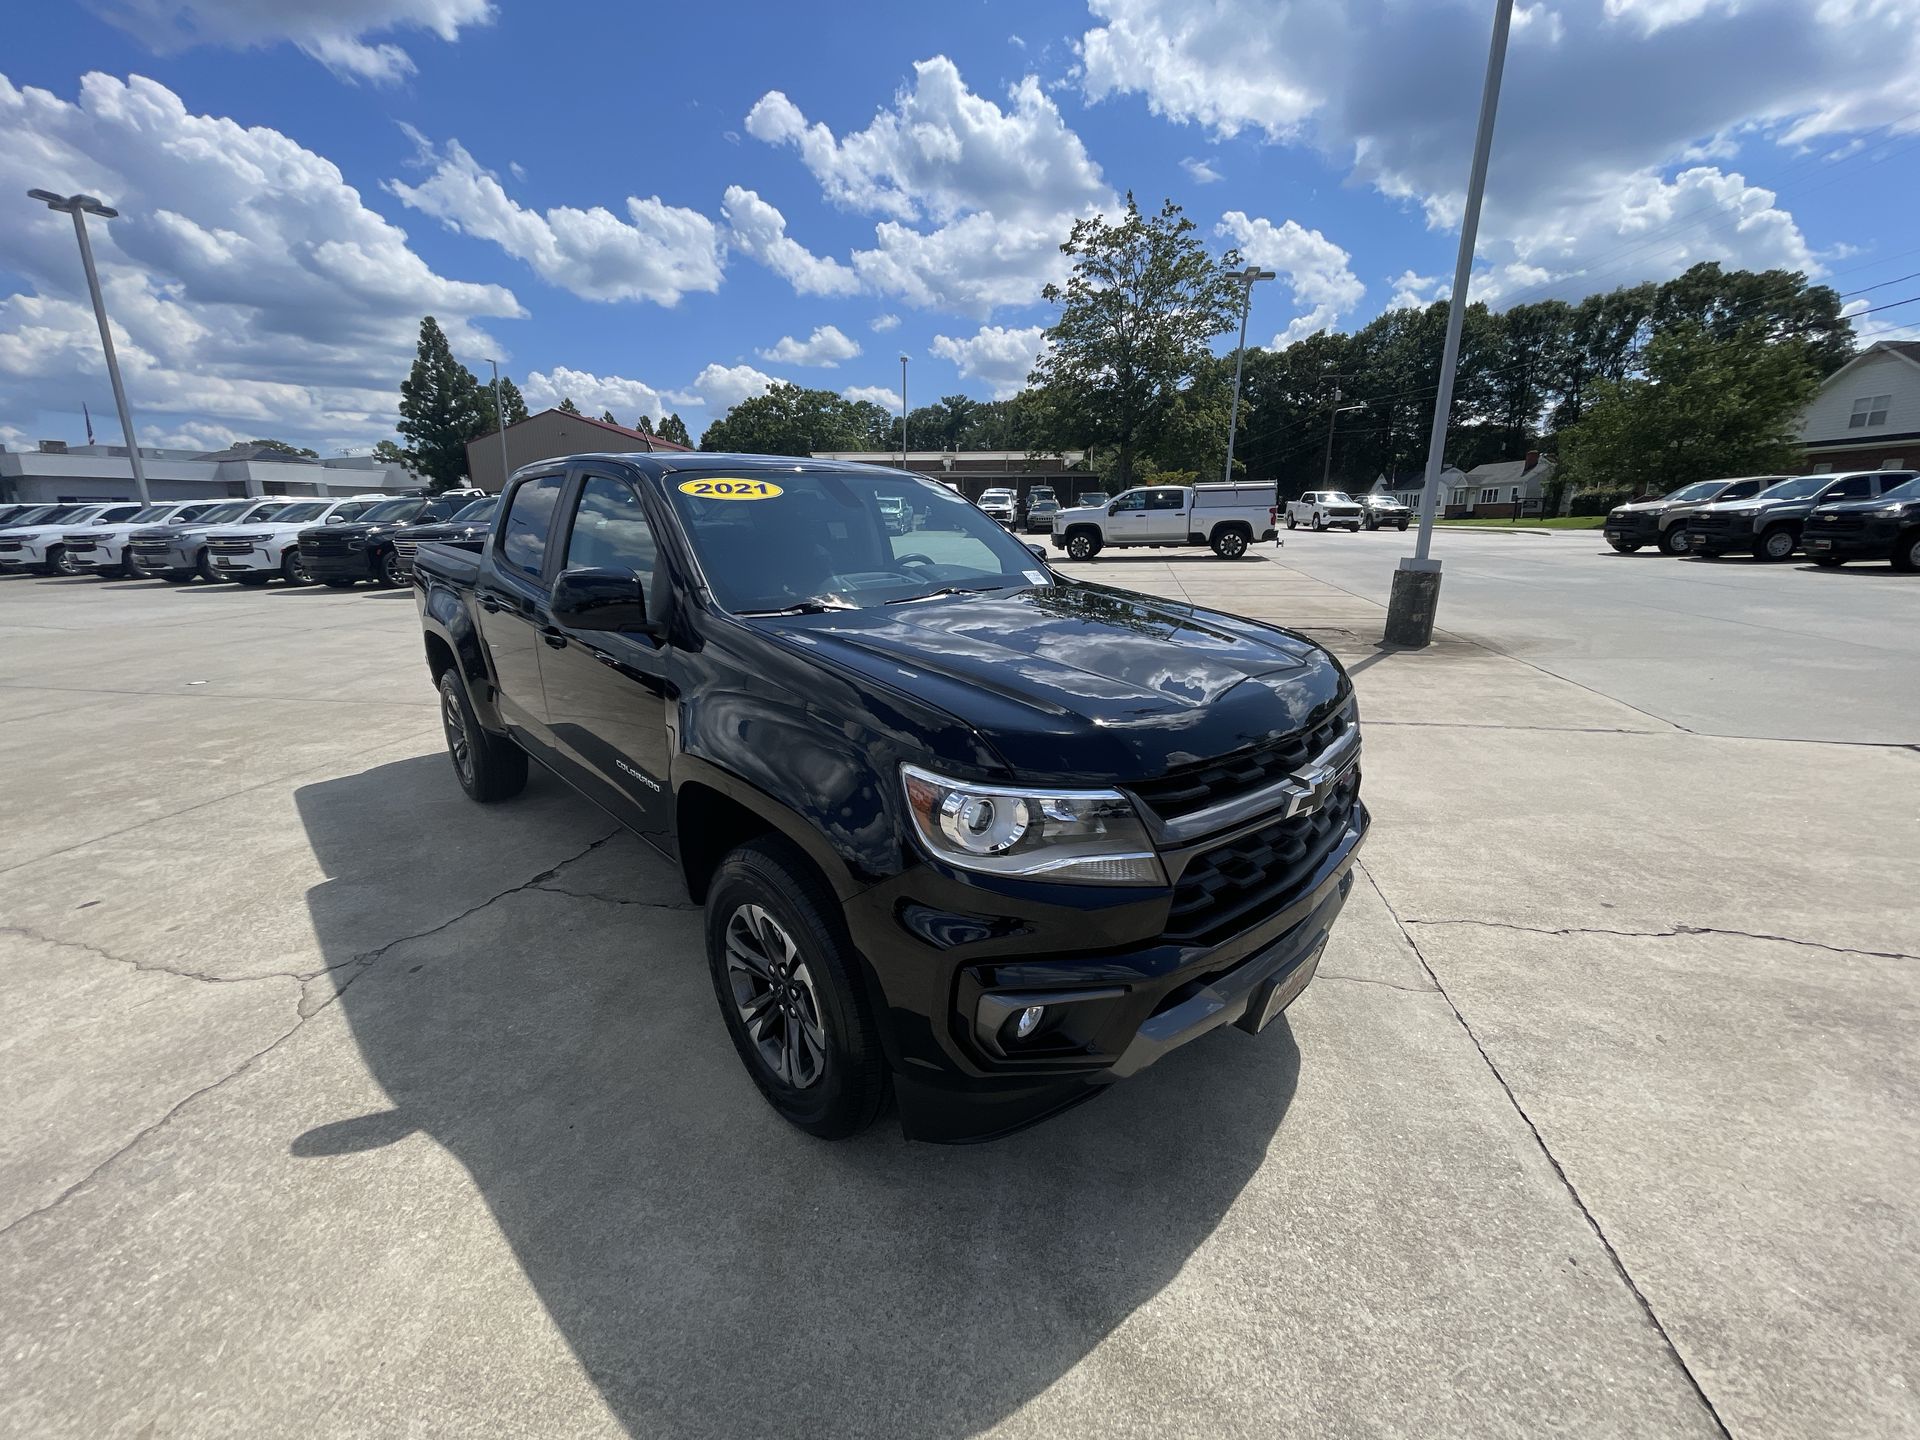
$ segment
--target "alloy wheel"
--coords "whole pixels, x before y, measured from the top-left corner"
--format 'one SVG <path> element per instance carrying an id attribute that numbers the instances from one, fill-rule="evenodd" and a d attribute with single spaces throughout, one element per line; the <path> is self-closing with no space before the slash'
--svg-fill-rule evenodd
<path id="1" fill-rule="evenodd" d="M 473 752 L 464 717 L 457 695 L 443 690 L 442 717 L 451 759 L 464 786 L 471 789 L 473 780 Z"/>
<path id="2" fill-rule="evenodd" d="M 1769 559 L 1785 559 L 1791 555 L 1795 546 L 1795 539 L 1791 532 L 1783 528 L 1772 531 L 1764 538 L 1764 550 Z"/>
<path id="3" fill-rule="evenodd" d="M 827 1062 L 826 1034 L 813 979 L 791 936 L 774 916 L 758 904 L 745 904 L 735 909 L 726 926 L 726 962 L 729 985 L 740 1020 L 762 1064 L 781 1083 L 797 1090 L 814 1086 L 824 1075 Z"/>
<path id="4" fill-rule="evenodd" d="M 53 558 L 53 567 L 57 573 L 63 576 L 73 576 L 79 574 L 81 568 L 75 562 L 65 546 L 56 548 Z"/>

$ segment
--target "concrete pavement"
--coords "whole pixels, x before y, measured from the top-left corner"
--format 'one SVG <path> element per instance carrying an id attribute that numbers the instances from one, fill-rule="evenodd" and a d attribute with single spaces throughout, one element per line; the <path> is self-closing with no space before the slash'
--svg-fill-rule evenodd
<path id="1" fill-rule="evenodd" d="M 1920 1222 L 1913 1008 L 1920 925 L 1904 898 L 1920 774 L 1913 750 L 1702 736 L 1650 707 L 1450 634 L 1421 656 L 1375 650 L 1381 611 L 1289 547 L 1236 565 L 1155 551 L 1071 569 L 1299 625 L 1343 654 L 1361 691 L 1374 830 L 1363 880 L 1308 995 L 1266 1036 L 1215 1035 L 1056 1123 L 986 1148 L 911 1147 L 884 1127 L 840 1147 L 808 1141 L 770 1116 L 728 1047 L 699 954 L 698 921 L 667 869 L 550 779 L 497 810 L 469 807 L 451 781 L 404 596 L 0 580 L 0 760 L 11 802 L 0 846 L 0 1338 L 0 1432 L 25 1435 L 438 1433 L 699 1435 L 1908 1434 L 1920 1425 L 1914 1245 Z"/>

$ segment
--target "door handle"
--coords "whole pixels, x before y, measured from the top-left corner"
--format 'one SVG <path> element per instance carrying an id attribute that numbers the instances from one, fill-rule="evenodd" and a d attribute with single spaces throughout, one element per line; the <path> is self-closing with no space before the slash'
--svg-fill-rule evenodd
<path id="1" fill-rule="evenodd" d="M 549 647 L 557 650 L 566 648 L 568 641 L 566 634 L 553 626 L 544 626 L 540 632 L 543 642 Z"/>

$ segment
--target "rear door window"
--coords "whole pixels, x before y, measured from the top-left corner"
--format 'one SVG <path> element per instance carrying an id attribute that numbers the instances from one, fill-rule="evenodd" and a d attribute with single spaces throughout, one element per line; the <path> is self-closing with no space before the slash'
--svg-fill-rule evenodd
<path id="1" fill-rule="evenodd" d="M 510 569 L 537 580 L 543 573 L 554 513 L 563 483 L 561 476 L 549 476 L 525 481 L 514 492 L 503 529 L 501 547 L 503 561 Z"/>

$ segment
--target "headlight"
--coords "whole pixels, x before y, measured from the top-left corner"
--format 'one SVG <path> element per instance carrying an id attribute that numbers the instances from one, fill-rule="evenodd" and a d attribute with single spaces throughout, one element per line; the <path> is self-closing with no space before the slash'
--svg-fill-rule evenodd
<path id="1" fill-rule="evenodd" d="M 921 842 L 931 854 L 959 868 L 986 873 L 1095 884 L 1157 885 L 1166 883 L 1165 873 L 1131 802 L 1116 790 L 1074 791 L 985 785 L 952 780 L 910 765 L 901 766 L 908 807 Z"/>

